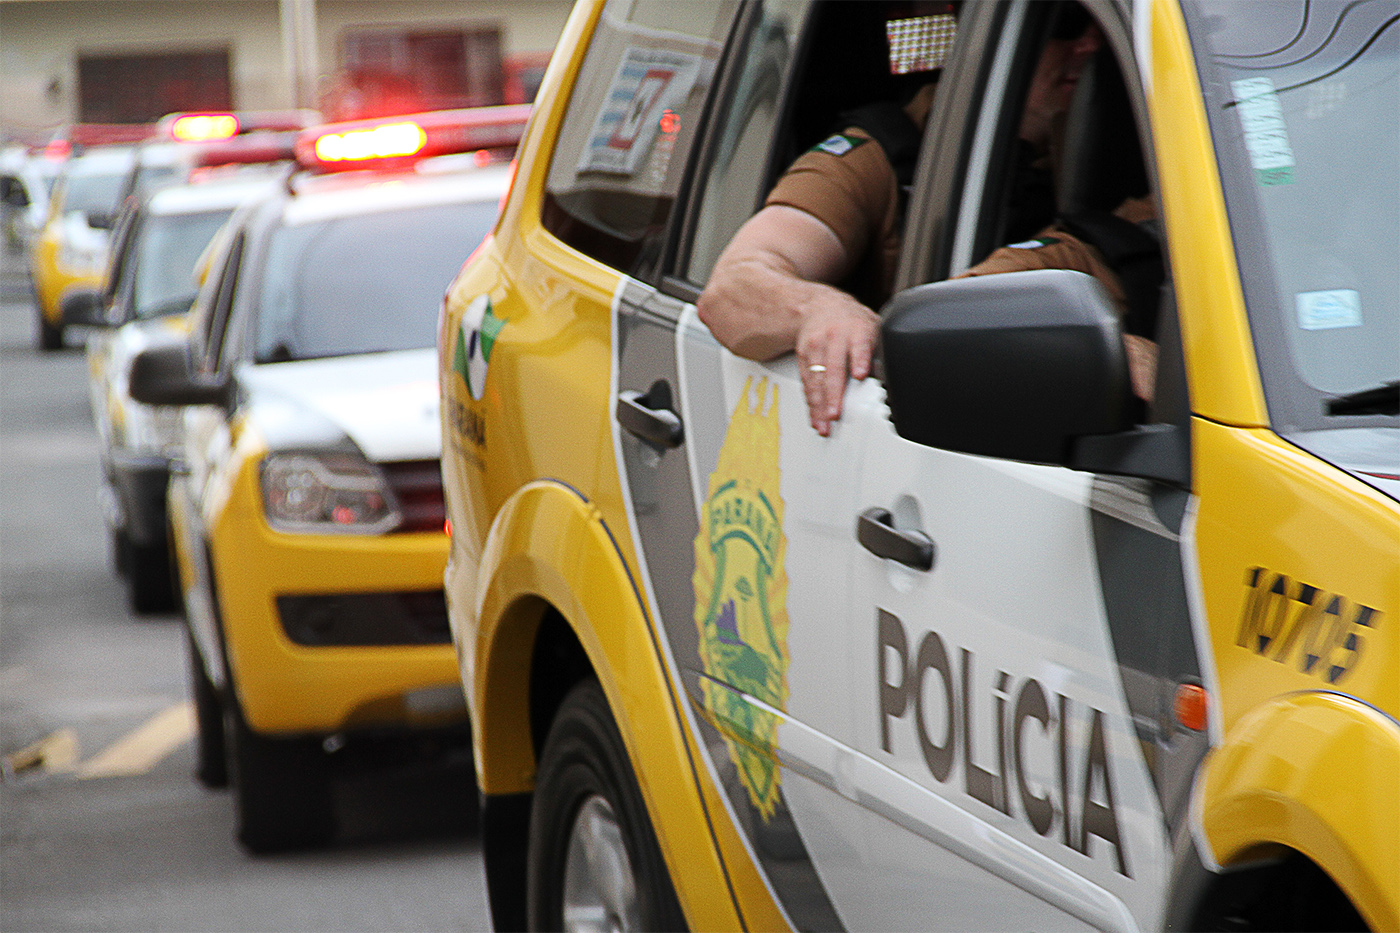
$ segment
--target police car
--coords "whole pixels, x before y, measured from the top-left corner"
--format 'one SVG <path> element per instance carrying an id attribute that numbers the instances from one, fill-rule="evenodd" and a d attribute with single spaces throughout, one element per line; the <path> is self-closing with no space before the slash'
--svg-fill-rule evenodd
<path id="1" fill-rule="evenodd" d="M 127 391 L 127 374 L 133 357 L 152 344 L 183 340 L 188 333 L 186 314 L 197 292 L 196 265 L 206 247 L 239 205 L 266 193 L 285 173 L 274 165 L 230 166 L 225 155 L 213 155 L 221 166 L 219 175 L 196 183 L 166 187 L 143 199 L 129 198 L 114 226 L 111 261 L 102 291 L 75 320 L 92 328 L 87 343 L 90 395 L 103 469 L 103 505 L 118 570 L 124 579 L 132 609 L 140 613 L 175 609 L 174 573 L 169 558 L 165 502 L 169 457 L 179 438 L 180 417 L 177 409 L 146 406 L 133 401 Z M 290 140 L 282 155 L 291 160 Z"/>
<path id="2" fill-rule="evenodd" d="M 1157 214 L 1164 283 L 1147 294 L 1158 371 L 1146 411 L 1132 401 L 1120 315 L 1091 276 L 1055 269 L 954 279 L 1003 245 L 1018 124 L 1037 58 L 1065 3 L 965 3 L 925 24 L 918 4 L 583 2 L 576 7 L 544 82 L 497 229 L 451 288 L 439 336 L 446 497 L 454 531 L 446 588 L 476 743 L 488 892 L 497 928 L 576 929 L 1394 929 L 1400 926 L 1400 412 L 1400 274 L 1396 263 L 1399 30 L 1393 3 L 1085 2 L 1104 40 L 1067 113 L 1057 194 L 1060 212 L 1109 211 L 1125 197 L 1149 196 Z M 839 113 L 885 88 L 890 36 L 955 31 L 908 196 L 895 299 L 883 310 L 880 368 L 847 387 L 844 412 L 828 438 L 811 429 L 795 359 L 752 362 L 721 349 L 694 308 L 724 247 L 793 157 L 825 139 Z"/>
<path id="3" fill-rule="evenodd" d="M 32 245 L 29 259 L 36 311 L 37 342 L 40 349 L 48 351 L 63 348 L 66 328 L 81 311 L 92 291 L 100 288 L 108 256 L 111 224 L 121 203 L 123 184 L 135 161 L 134 148 L 126 145 L 97 146 L 66 159 L 52 187 L 45 225 Z"/>
<path id="4" fill-rule="evenodd" d="M 296 143 L 302 171 L 264 198 L 240 208 L 211 247 L 206 277 L 192 309 L 188 342 L 145 349 L 132 363 L 129 393 L 142 403 L 185 405 L 180 461 L 173 466 L 167 504 L 189 631 L 194 695 L 199 724 L 199 775 L 208 784 L 232 783 L 242 844 L 257 853 L 324 843 L 335 831 L 331 791 L 335 774 L 354 749 L 405 737 L 449 749 L 464 746 L 463 703 L 443 605 L 442 578 L 447 547 L 440 480 L 434 330 L 444 288 L 493 223 L 509 170 L 500 155 L 517 141 L 527 108 L 425 114 L 375 123 L 328 125 L 309 130 Z"/>

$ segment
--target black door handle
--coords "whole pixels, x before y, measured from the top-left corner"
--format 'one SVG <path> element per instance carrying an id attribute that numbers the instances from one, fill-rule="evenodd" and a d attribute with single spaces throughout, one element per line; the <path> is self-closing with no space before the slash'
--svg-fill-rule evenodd
<path id="1" fill-rule="evenodd" d="M 681 420 L 672 408 L 670 386 L 663 380 L 658 380 L 646 394 L 633 390 L 625 390 L 619 394 L 616 407 L 616 417 L 622 427 L 638 437 L 660 448 L 675 448 L 684 441 L 684 432 Z"/>
<path id="2" fill-rule="evenodd" d="M 888 510 L 872 506 L 860 514 L 857 524 L 857 537 L 860 544 L 875 555 L 892 560 L 921 571 L 931 570 L 934 562 L 934 545 L 926 535 L 916 530 L 903 531 L 894 527 L 892 514 Z"/>

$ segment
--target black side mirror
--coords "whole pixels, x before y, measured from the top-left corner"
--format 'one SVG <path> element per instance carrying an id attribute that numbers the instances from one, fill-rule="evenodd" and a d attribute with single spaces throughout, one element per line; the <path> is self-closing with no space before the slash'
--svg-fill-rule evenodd
<path id="1" fill-rule="evenodd" d="M 884 376 L 893 424 L 898 434 L 916 443 L 973 454 L 1094 471 L 1145 476 L 1181 485 L 1189 483 L 1189 460 L 1171 450 L 1172 425 L 1135 426 L 1136 401 L 1132 393 L 1122 329 L 1109 295 L 1091 275 L 1063 270 L 1035 270 L 932 283 L 902 292 L 886 308 L 882 330 Z"/>
<path id="2" fill-rule="evenodd" d="M 72 291 L 64 298 L 61 307 L 62 319 L 65 325 L 108 328 L 114 325 L 107 317 L 107 307 L 99 290 L 86 288 L 80 288 Z"/>
<path id="3" fill-rule="evenodd" d="M 234 385 L 231 379 L 203 379 L 190 369 L 188 344 L 182 341 L 150 347 L 139 353 L 132 361 L 128 384 L 132 398 L 141 403 L 155 405 L 218 405 L 226 408 L 231 407 L 234 396 Z"/>
<path id="4" fill-rule="evenodd" d="M 111 213 L 92 212 L 86 215 L 86 221 L 89 227 L 96 229 L 110 230 L 113 226 L 114 218 Z"/>
<path id="5" fill-rule="evenodd" d="M 31 202 L 24 185 L 15 176 L 2 176 L 0 180 L 0 201 L 12 207 L 20 209 L 28 207 Z"/>

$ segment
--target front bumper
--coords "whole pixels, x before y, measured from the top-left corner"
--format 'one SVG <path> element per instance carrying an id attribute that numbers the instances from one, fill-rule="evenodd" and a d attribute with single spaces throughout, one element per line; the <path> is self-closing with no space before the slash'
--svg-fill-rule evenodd
<path id="1" fill-rule="evenodd" d="M 212 525 L 209 544 L 221 625 L 233 682 L 249 726 L 262 733 L 330 733 L 383 725 L 428 726 L 466 718 L 455 654 L 451 643 L 364 644 L 363 628 L 373 622 L 374 604 L 385 605 L 386 594 L 410 594 L 409 603 L 428 604 L 441 595 L 448 545 L 447 535 L 437 531 L 374 536 L 286 534 L 274 531 L 263 521 L 254 470 L 247 470 L 239 477 L 219 520 Z M 359 633 L 359 644 L 298 644 L 288 633 L 278 608 L 301 601 L 319 611 L 353 600 L 363 594 L 366 604 L 344 628 Z"/>

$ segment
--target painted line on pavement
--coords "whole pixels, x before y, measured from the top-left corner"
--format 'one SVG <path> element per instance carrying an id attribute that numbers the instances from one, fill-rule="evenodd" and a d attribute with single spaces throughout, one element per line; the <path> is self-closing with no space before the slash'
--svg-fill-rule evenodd
<path id="1" fill-rule="evenodd" d="M 118 740 L 77 768 L 77 777 L 84 779 L 120 776 L 131 776 L 146 773 L 178 747 L 192 738 L 197 727 L 192 702 L 185 701 L 163 710 L 137 729 Z"/>

